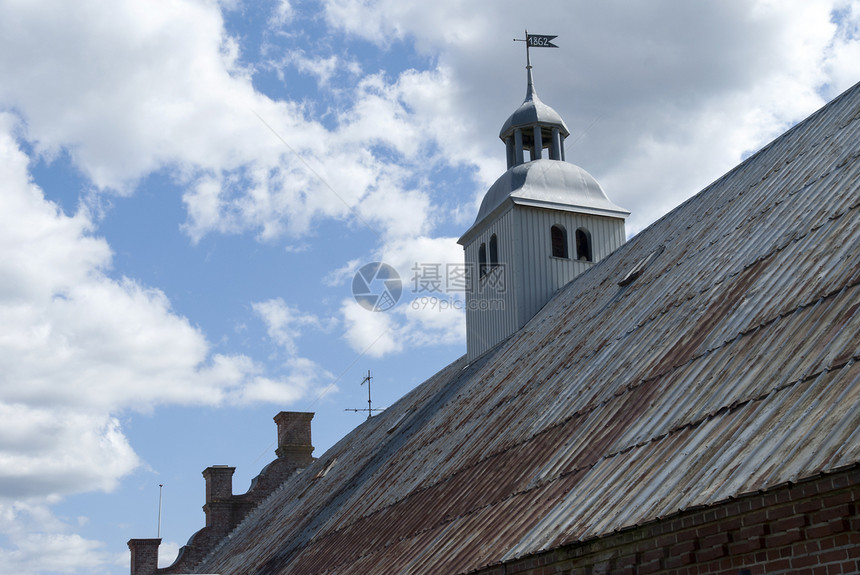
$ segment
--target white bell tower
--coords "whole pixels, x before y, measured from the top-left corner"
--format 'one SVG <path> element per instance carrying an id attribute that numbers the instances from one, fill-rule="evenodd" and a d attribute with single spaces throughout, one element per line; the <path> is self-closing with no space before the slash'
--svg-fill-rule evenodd
<path id="1" fill-rule="evenodd" d="M 506 145 L 508 170 L 494 183 L 484 197 L 475 222 L 457 242 L 464 246 L 466 265 L 474 273 L 466 295 L 467 357 L 470 361 L 480 356 L 521 328 L 545 305 L 557 290 L 601 260 L 625 242 L 625 220 L 629 212 L 611 202 L 595 179 L 583 169 L 565 161 L 564 140 L 570 133 L 559 114 L 540 100 L 535 91 L 530 63 L 527 67 L 527 91 L 525 101 L 504 123 L 499 136 Z"/>

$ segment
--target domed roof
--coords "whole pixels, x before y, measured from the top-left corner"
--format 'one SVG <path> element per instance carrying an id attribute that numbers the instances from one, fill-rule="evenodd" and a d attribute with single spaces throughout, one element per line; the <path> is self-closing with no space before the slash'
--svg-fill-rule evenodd
<path id="1" fill-rule="evenodd" d="M 551 107 L 543 103 L 537 95 L 534 86 L 531 67 L 528 71 L 527 93 L 525 100 L 513 114 L 507 119 L 502 128 L 499 135 L 502 140 L 511 135 L 516 127 L 531 126 L 536 124 L 556 126 L 561 130 L 563 138 L 569 136 L 569 131 L 561 116 Z"/>
<path id="2" fill-rule="evenodd" d="M 540 159 L 512 167 L 494 183 L 484 197 L 474 224 L 463 236 L 459 242 L 464 243 L 483 220 L 492 214 L 509 199 L 514 204 L 626 219 L 630 212 L 612 203 L 606 195 L 598 182 L 585 170 L 569 162 L 544 159 Z"/>

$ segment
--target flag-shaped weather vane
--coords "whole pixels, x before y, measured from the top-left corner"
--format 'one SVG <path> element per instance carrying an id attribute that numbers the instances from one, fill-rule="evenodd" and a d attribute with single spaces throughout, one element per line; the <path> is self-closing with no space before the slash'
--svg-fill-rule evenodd
<path id="1" fill-rule="evenodd" d="M 525 30 L 525 39 L 512 39 L 515 41 L 520 41 L 525 43 L 526 47 L 527 63 L 527 67 L 531 68 L 529 48 L 533 47 L 558 48 L 558 46 L 552 43 L 553 39 L 557 38 L 557 35 L 541 35 L 529 34 L 527 30 Z"/>

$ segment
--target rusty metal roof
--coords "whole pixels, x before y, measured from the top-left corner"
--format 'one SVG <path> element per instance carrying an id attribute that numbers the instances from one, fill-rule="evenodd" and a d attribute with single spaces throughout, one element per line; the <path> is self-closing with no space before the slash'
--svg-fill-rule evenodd
<path id="1" fill-rule="evenodd" d="M 368 420 L 273 494 L 216 549 L 198 570 L 226 575 L 271 574 L 465 573 L 546 549 L 608 534 L 671 514 L 860 463 L 860 275 L 860 83 L 657 222 L 560 291 L 522 330 L 470 366 L 461 359 L 446 367 L 379 416 Z"/>

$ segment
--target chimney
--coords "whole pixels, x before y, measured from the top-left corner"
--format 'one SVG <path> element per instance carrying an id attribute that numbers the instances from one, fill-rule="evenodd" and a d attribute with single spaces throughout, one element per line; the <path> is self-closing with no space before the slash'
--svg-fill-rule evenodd
<path id="1" fill-rule="evenodd" d="M 277 426 L 278 446 L 275 453 L 279 459 L 288 461 L 291 467 L 303 468 L 313 462 L 312 454 L 314 449 L 311 443 L 311 423 L 314 413 L 302 412 L 284 412 L 277 413 L 274 419 Z"/>
<path id="2" fill-rule="evenodd" d="M 203 471 L 205 482 L 205 527 L 196 533 L 182 550 L 177 560 L 170 569 L 191 569 L 242 521 L 244 517 L 299 469 L 305 468 L 314 461 L 311 440 L 311 421 L 315 413 L 303 412 L 280 412 L 274 418 L 277 428 L 278 446 L 276 450 L 277 459 L 266 466 L 254 480 L 250 490 L 242 495 L 233 495 L 232 483 L 235 467 L 224 465 L 210 466 Z M 156 575 L 159 543 L 162 539 L 133 539 L 128 542 L 131 553 L 131 575 Z"/>
<path id="3" fill-rule="evenodd" d="M 158 564 L 158 552 L 161 541 L 161 538 L 155 539 L 132 539 L 128 541 L 128 546 L 131 552 L 131 560 L 130 575 L 152 575 L 156 573 Z"/>
<path id="4" fill-rule="evenodd" d="M 219 534 L 228 531 L 232 526 L 232 477 L 235 471 L 235 467 L 223 465 L 217 465 L 206 468 L 203 472 L 205 480 L 205 504 L 203 508 L 206 516 L 206 527 L 211 527 L 214 532 Z"/>

